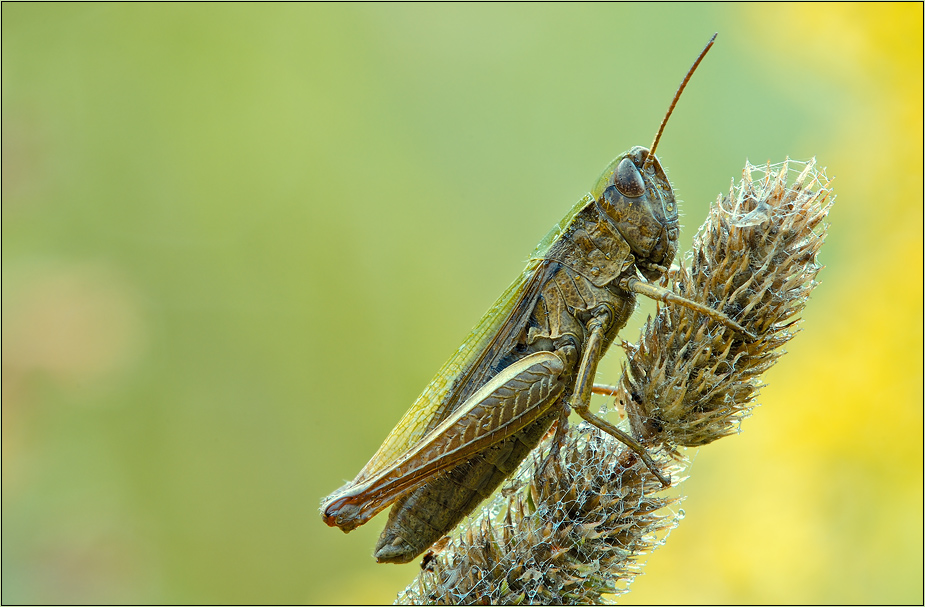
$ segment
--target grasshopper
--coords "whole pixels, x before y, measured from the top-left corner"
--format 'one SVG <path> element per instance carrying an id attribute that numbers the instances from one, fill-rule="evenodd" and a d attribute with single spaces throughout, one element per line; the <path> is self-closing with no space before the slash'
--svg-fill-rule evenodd
<path id="1" fill-rule="evenodd" d="M 688 80 L 715 40 L 715 33 L 682 81 L 649 149 L 637 145 L 612 161 L 595 185 L 539 243 L 522 273 L 499 298 L 400 421 L 358 476 L 321 503 L 323 521 L 348 533 L 391 504 L 395 504 L 373 554 L 379 562 L 408 563 L 447 533 L 505 480 L 558 420 L 551 458 L 557 453 L 570 410 L 627 445 L 665 486 L 670 484 L 639 441 L 589 411 L 591 392 L 608 393 L 608 388 L 592 384 L 598 363 L 634 311 L 637 294 L 695 310 L 748 338 L 754 337 L 724 314 L 686 299 L 655 283 L 667 272 L 677 252 L 678 210 L 673 190 L 654 152 L 665 126 Z"/>

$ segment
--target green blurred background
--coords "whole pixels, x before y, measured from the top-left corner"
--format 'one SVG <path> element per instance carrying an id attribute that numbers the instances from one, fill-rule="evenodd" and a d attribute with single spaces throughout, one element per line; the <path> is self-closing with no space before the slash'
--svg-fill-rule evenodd
<path id="1" fill-rule="evenodd" d="M 3 603 L 141 602 L 387 603 L 416 574 L 417 566 L 376 566 L 370 555 L 384 516 L 348 536 L 321 524 L 317 503 L 357 471 L 483 312 L 519 272 L 532 247 L 591 185 L 610 158 L 633 145 L 648 145 L 683 74 L 714 30 L 721 34 L 669 123 L 658 153 L 684 203 L 683 251 L 714 200 L 745 163 L 818 157 L 839 194 L 821 259 L 827 266 L 787 356 L 764 379 L 769 384 L 742 434 L 692 452 L 684 520 L 648 563 L 626 600 L 644 603 L 919 603 L 923 601 L 922 144 L 922 5 L 38 5 L 5 3 L 2 8 Z M 600 381 L 617 381 L 621 360 L 614 352 L 601 370 Z M 633 340 L 649 306 L 643 308 L 623 335 Z"/>

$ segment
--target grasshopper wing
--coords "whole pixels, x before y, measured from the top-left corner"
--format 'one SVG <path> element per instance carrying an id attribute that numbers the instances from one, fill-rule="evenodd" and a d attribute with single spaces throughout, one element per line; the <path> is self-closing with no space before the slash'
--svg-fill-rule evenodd
<path id="1" fill-rule="evenodd" d="M 325 521 L 348 531 L 362 524 L 402 495 L 425 484 L 438 473 L 456 465 L 500 441 L 518 432 L 542 416 L 563 392 L 566 383 L 561 379 L 566 363 L 555 353 L 543 351 L 531 354 L 513 363 L 494 376 L 439 424 L 389 466 L 363 482 L 350 484 L 328 500 L 323 506 Z"/>

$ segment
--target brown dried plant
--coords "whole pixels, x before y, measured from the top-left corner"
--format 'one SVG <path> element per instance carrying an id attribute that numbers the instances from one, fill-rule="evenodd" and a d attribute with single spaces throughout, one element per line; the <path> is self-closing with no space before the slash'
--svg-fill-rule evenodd
<path id="1" fill-rule="evenodd" d="M 746 162 L 742 180 L 714 203 L 682 267 L 672 272 L 670 283 L 675 292 L 725 313 L 759 337 L 752 342 L 684 307 L 663 305 L 647 322 L 637 345 L 624 344 L 628 358 L 617 392 L 634 435 L 652 451 L 662 453 L 658 465 L 678 483 L 685 468 L 678 447 L 699 446 L 740 431 L 740 423 L 750 412 L 761 385 L 759 377 L 783 354 L 781 347 L 794 336 L 798 317 L 815 285 L 820 267 L 815 258 L 826 236 L 824 220 L 834 197 L 825 174 L 810 161 L 798 172 L 791 161 L 759 168 Z M 558 457 L 546 457 L 548 441 L 480 513 L 469 518 L 439 552 L 425 554 L 420 576 L 396 599 L 400 604 L 594 604 L 625 591 L 640 567 L 639 558 L 657 548 L 680 519 L 672 507 L 679 499 L 665 496 L 663 487 L 636 456 L 616 440 L 586 424 L 572 425 Z"/>

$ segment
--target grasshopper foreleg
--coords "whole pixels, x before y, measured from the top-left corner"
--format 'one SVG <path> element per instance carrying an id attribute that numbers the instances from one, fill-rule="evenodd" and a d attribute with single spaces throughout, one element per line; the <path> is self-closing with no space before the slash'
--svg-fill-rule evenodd
<path id="1" fill-rule="evenodd" d="M 664 303 L 679 305 L 708 316 L 708 317 L 729 327 L 738 333 L 745 336 L 750 340 L 755 341 L 757 337 L 723 313 L 683 297 L 663 287 L 631 277 L 621 281 L 620 286 L 626 290 L 639 294 Z"/>
<path id="2" fill-rule="evenodd" d="M 602 352 L 604 336 L 611 316 L 610 312 L 605 310 L 597 314 L 589 323 L 590 335 L 586 343 L 578 373 L 574 391 L 568 403 L 581 417 L 601 430 L 613 436 L 619 440 L 640 457 L 646 466 L 658 479 L 663 485 L 667 486 L 671 485 L 671 480 L 661 472 L 649 455 L 645 447 L 635 439 L 612 424 L 592 413 L 589 408 L 591 394 L 593 390 L 593 380 Z"/>

